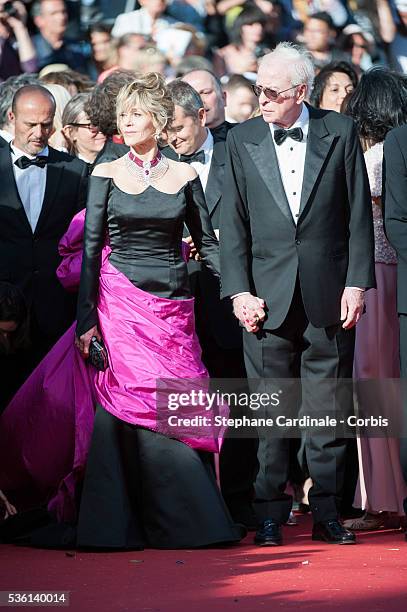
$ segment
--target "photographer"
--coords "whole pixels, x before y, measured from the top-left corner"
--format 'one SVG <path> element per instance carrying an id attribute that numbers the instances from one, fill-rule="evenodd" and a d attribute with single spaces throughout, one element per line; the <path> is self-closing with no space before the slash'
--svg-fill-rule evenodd
<path id="1" fill-rule="evenodd" d="M 28 32 L 26 25 L 27 13 L 23 2 L 19 1 L 12 2 L 0 0 L 0 80 L 4 81 L 10 76 L 18 75 L 24 72 L 32 73 L 37 71 L 37 63 L 36 52 Z"/>

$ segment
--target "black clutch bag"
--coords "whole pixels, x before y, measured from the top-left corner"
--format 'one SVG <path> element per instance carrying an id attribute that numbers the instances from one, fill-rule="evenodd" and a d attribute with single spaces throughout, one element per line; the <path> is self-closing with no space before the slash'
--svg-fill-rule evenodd
<path id="1" fill-rule="evenodd" d="M 107 369 L 108 365 L 108 361 L 107 352 L 105 347 L 102 341 L 98 341 L 97 336 L 93 336 L 90 343 L 89 350 L 89 355 L 88 362 L 92 364 L 97 370 L 103 371 Z"/>

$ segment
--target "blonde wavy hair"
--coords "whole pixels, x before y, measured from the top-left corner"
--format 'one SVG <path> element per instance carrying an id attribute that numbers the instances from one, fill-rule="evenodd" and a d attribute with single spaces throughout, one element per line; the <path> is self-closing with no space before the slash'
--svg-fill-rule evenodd
<path id="1" fill-rule="evenodd" d="M 151 115 L 153 123 L 159 134 L 166 129 L 173 119 L 174 109 L 174 105 L 170 94 L 167 89 L 164 79 L 159 73 L 151 72 L 138 77 L 131 83 L 123 87 L 118 94 L 116 106 L 117 122 L 118 127 L 120 128 L 120 114 L 134 108 L 139 108 Z"/>

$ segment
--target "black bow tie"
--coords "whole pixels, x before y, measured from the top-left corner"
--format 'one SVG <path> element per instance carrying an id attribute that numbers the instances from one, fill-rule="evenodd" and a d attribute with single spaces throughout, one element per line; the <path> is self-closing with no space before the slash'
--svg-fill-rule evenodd
<path id="1" fill-rule="evenodd" d="M 16 166 L 22 169 L 26 169 L 31 166 L 37 166 L 43 169 L 48 162 L 48 156 L 38 156 L 33 159 L 29 159 L 27 156 L 22 156 L 14 162 Z"/>
<path id="2" fill-rule="evenodd" d="M 179 161 L 188 163 L 195 162 L 199 162 L 203 164 L 205 163 L 205 152 L 202 150 L 199 151 L 194 153 L 190 155 L 185 155 L 181 154 L 179 158 Z"/>
<path id="3" fill-rule="evenodd" d="M 289 137 L 296 141 L 301 142 L 303 138 L 303 132 L 301 128 L 297 127 L 298 128 L 286 129 L 288 130 L 282 129 L 278 129 L 274 130 L 274 139 L 277 145 L 281 145 L 285 141 L 287 137 Z"/>

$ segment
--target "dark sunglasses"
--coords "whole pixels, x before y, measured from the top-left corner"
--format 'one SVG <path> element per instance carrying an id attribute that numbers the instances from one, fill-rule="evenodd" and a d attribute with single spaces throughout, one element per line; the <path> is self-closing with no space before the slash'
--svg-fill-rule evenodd
<path id="1" fill-rule="evenodd" d="M 278 91 L 271 88 L 266 87 L 264 88 L 261 86 L 255 84 L 251 84 L 254 93 L 258 98 L 262 92 L 263 92 L 266 97 L 271 100 L 277 100 L 280 95 L 285 92 L 294 89 L 300 85 L 298 84 L 296 85 L 291 87 L 284 90 Z"/>

